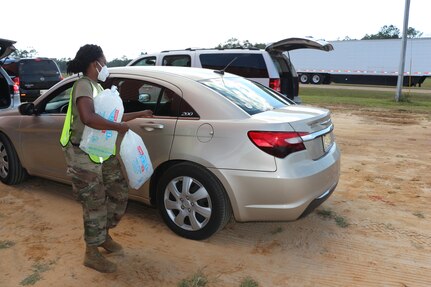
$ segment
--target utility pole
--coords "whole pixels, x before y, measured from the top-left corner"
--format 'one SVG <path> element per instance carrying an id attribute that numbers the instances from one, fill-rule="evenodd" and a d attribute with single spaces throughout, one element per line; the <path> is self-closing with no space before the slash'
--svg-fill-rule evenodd
<path id="1" fill-rule="evenodd" d="M 409 14 L 410 0 L 406 0 L 405 3 L 404 18 L 403 27 L 402 42 L 402 46 L 400 60 L 398 75 L 397 87 L 397 91 L 395 97 L 396 102 L 400 102 L 399 101 L 402 95 L 402 90 L 404 73 L 405 61 L 407 38 L 408 22 Z"/>

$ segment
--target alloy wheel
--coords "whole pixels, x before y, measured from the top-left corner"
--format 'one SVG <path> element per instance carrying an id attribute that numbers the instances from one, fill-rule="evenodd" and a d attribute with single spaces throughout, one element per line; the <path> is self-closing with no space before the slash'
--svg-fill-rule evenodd
<path id="1" fill-rule="evenodd" d="M 196 231 L 202 229 L 209 222 L 212 212 L 212 204 L 210 196 L 205 187 L 197 180 L 187 176 L 183 176 L 175 178 L 169 182 L 164 192 L 164 206 L 169 217 L 177 226 L 183 229 L 191 231 Z"/>

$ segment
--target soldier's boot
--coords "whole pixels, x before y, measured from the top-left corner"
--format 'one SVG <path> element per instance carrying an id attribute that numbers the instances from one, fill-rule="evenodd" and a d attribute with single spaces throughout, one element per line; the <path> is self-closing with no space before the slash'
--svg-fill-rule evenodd
<path id="1" fill-rule="evenodd" d="M 106 237 L 106 239 L 104 243 L 99 246 L 103 247 L 106 251 L 113 253 L 123 254 L 123 248 L 119 243 L 115 242 L 109 234 L 109 232 Z"/>
<path id="2" fill-rule="evenodd" d="M 85 266 L 96 270 L 103 273 L 111 273 L 116 271 L 118 266 L 114 263 L 106 259 L 99 251 L 97 246 L 88 246 L 87 244 L 86 249 L 84 263 Z"/>

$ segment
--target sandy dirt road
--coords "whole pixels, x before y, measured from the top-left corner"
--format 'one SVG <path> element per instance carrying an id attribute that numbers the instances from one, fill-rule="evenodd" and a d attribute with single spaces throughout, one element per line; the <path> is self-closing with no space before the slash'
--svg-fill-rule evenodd
<path id="1" fill-rule="evenodd" d="M 115 274 L 101 274 L 82 265 L 84 248 L 80 205 L 70 197 L 71 187 L 42 179 L 33 178 L 18 186 L 7 186 L 0 184 L 0 286 L 73 286 L 176 286 L 182 280 L 201 270 L 209 280 L 208 286 L 239 286 L 244 277 L 249 276 L 263 286 L 431 286 L 431 116 L 396 112 L 388 114 L 377 111 L 333 108 L 333 118 L 338 143 L 342 153 L 341 178 L 337 189 L 327 201 L 307 218 L 294 222 L 242 223 L 231 222 L 225 229 L 206 241 L 192 241 L 176 236 L 163 223 L 156 209 L 131 201 L 124 219 L 112 235 L 125 246 L 124 257 L 108 256 L 120 266 Z"/>

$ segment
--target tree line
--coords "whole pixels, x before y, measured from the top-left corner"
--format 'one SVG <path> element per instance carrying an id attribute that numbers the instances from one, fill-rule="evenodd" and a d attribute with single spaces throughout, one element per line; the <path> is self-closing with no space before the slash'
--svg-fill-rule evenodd
<path id="1" fill-rule="evenodd" d="M 387 39 L 401 39 L 401 34 L 400 29 L 393 25 L 383 25 L 377 33 L 373 34 L 367 34 L 360 40 Z M 226 42 L 218 44 L 215 48 L 219 49 L 242 48 L 251 48 L 264 49 L 267 45 L 264 43 L 252 43 L 247 40 L 241 41 L 236 38 L 230 38 Z M 12 57 L 19 58 L 29 58 L 34 57 L 38 54 L 36 50 L 32 48 L 28 50 L 25 49 L 21 50 L 18 49 L 11 54 Z M 115 67 L 124 66 L 132 60 L 125 56 L 112 60 L 107 63 L 107 67 Z M 67 66 L 67 62 L 71 60 L 71 58 L 63 58 L 57 59 L 53 59 L 56 61 L 62 73 L 66 73 Z M 407 33 L 407 38 L 418 38 L 422 37 L 423 33 L 419 31 L 412 27 L 409 27 Z M 347 36 L 342 40 L 356 40 L 358 39 L 353 39 Z"/>

